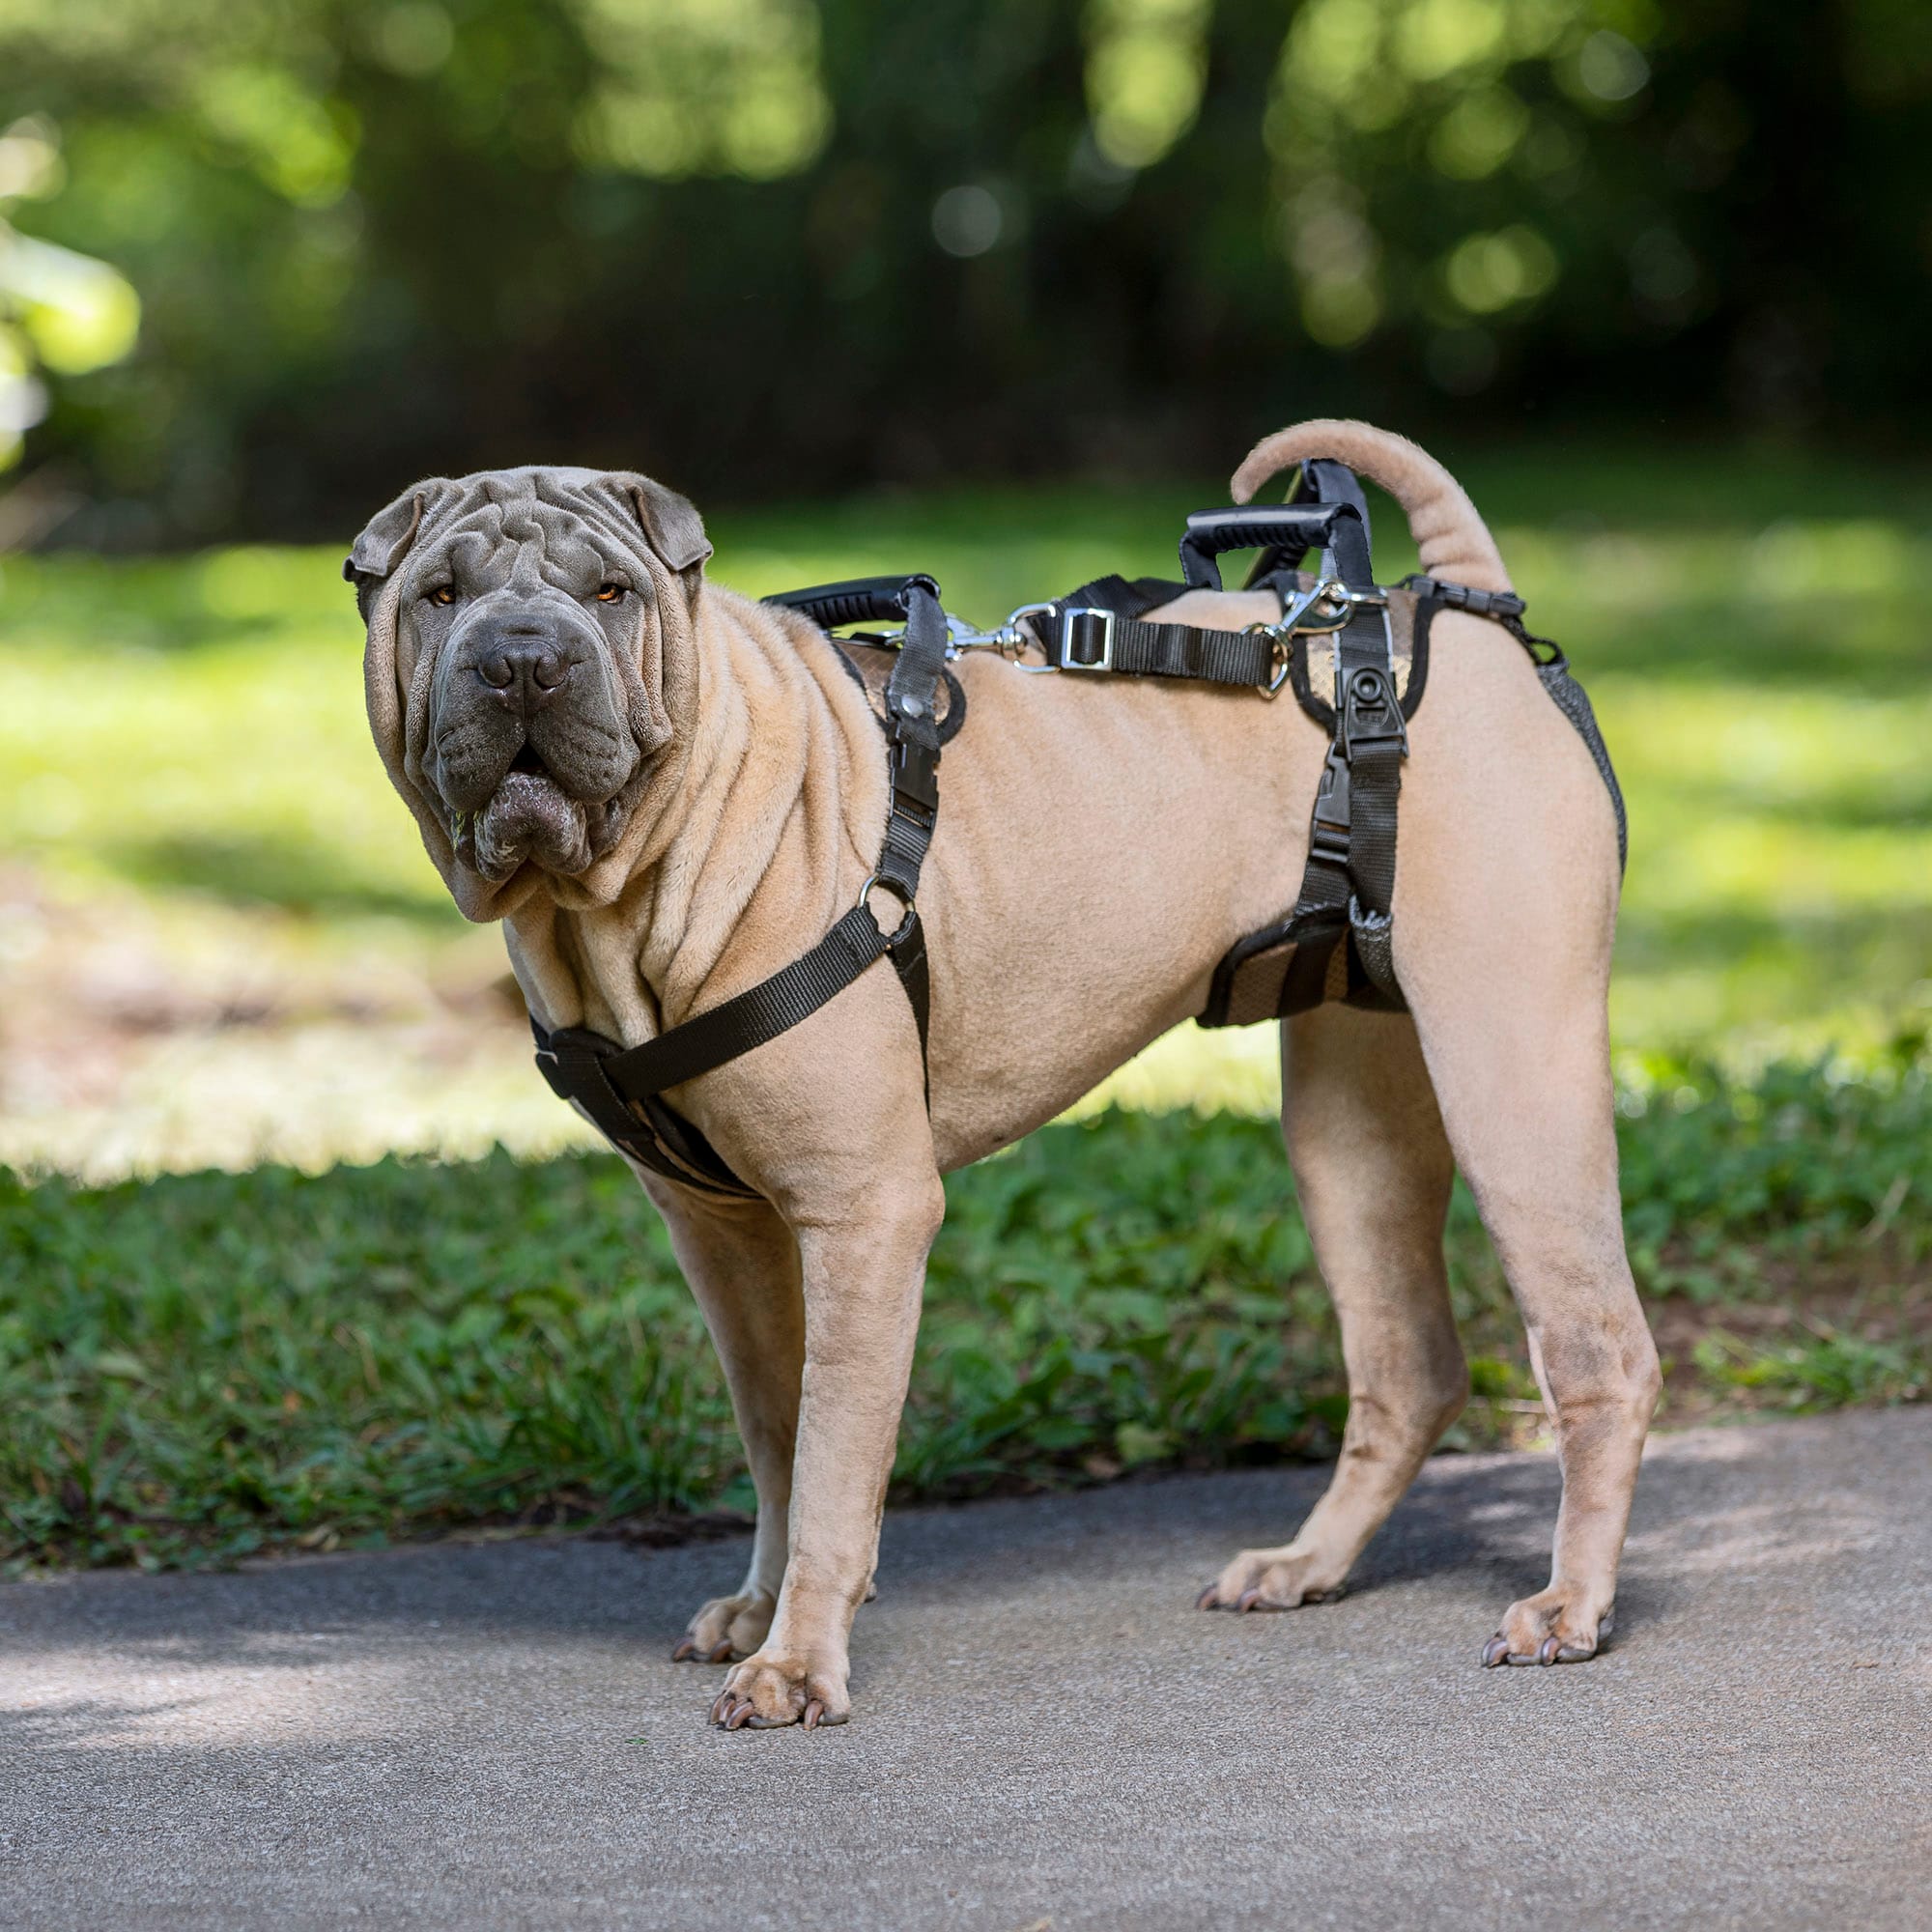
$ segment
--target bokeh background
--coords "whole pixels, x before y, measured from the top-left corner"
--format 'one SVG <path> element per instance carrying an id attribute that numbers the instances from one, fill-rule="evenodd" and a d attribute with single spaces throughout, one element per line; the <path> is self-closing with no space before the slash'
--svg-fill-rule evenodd
<path id="1" fill-rule="evenodd" d="M 1925 1037 L 1932 1015 L 1932 490 L 1924 350 L 1932 276 L 1932 9 L 1909 0 L 0 0 L 0 1161 L 20 1174 L 0 1215 L 0 1548 L 121 1554 L 714 1497 L 735 1479 L 717 1386 L 644 1212 L 535 1077 L 497 939 L 451 911 L 366 743 L 344 547 L 369 513 L 417 475 L 540 459 L 643 468 L 696 496 L 718 545 L 713 574 L 744 589 L 923 566 L 979 620 L 1104 571 L 1153 572 L 1256 435 L 1303 415 L 1356 412 L 1418 437 L 1468 482 L 1532 603 L 1595 696 L 1631 802 L 1632 849 L 1612 1012 L 1634 1245 L 1679 1402 L 1867 1400 L 1923 1388 L 1932 1216 Z M 1047 1154 L 1026 1150 L 956 1184 L 902 1479 L 931 1491 L 1003 1471 L 1106 1471 L 1179 1454 L 1319 1449 L 1337 1415 L 1333 1339 L 1280 1173 L 1245 1135 L 1276 1096 L 1272 1037 L 1179 1032 L 1111 1082 Z M 1454 1267 L 1493 1438 L 1535 1410 L 1504 1293 L 1463 1204 Z M 1377 557 L 1387 578 L 1413 560 L 1385 504 Z"/>
<path id="2" fill-rule="evenodd" d="M 1655 441 L 1720 432 L 1906 451 L 1927 417 L 1918 337 L 1929 266 L 1924 155 L 1932 22 L 1915 0 L 10 0 L 0 14 L 0 286 L 7 307 L 0 430 L 29 431 L 42 492 L 73 492 L 63 542 L 124 548 L 335 531 L 412 470 L 465 469 L 543 451 L 648 466 L 718 503 L 978 477 L 1215 473 L 1253 429 L 1321 406 L 1492 440 L 1617 430 Z"/>

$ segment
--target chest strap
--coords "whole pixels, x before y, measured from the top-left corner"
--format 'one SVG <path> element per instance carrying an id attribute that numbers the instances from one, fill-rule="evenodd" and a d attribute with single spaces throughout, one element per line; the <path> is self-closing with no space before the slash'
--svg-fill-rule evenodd
<path id="1" fill-rule="evenodd" d="M 715 1194 L 756 1198 L 696 1128 L 662 1101 L 662 1094 L 776 1038 L 831 1001 L 882 956 L 890 956 L 913 1008 L 923 1060 L 929 1021 L 929 973 L 917 898 L 921 871 L 936 825 L 939 749 L 936 704 L 949 638 L 933 580 L 919 577 L 866 581 L 787 593 L 780 601 L 825 624 L 903 618 L 905 629 L 885 698 L 892 799 L 880 857 L 857 902 L 808 953 L 746 991 L 630 1049 L 584 1028 L 546 1030 L 532 1017 L 539 1069 L 559 1097 L 576 1102 L 615 1146 L 660 1175 Z M 868 904 L 874 888 L 885 888 L 903 903 L 904 915 L 895 931 L 882 930 Z"/>

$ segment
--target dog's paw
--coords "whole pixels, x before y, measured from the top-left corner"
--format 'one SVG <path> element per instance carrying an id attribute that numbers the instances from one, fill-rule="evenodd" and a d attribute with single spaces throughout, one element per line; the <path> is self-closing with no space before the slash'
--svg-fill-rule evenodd
<path id="1" fill-rule="evenodd" d="M 1613 1609 L 1574 1585 L 1554 1585 L 1509 1607 L 1495 1635 L 1483 1647 L 1482 1660 L 1484 1666 L 1548 1664 L 1591 1659 L 1613 1630 Z"/>
<path id="2" fill-rule="evenodd" d="M 1240 1551 L 1197 1598 L 1197 1608 L 1225 1608 L 1237 1611 L 1292 1609 L 1307 1603 L 1330 1601 L 1341 1594 L 1345 1578 L 1332 1561 L 1317 1551 L 1291 1545 L 1282 1548 Z"/>
<path id="3" fill-rule="evenodd" d="M 797 1657 L 760 1652 L 734 1665 L 710 1712 L 710 1722 L 724 1730 L 776 1728 L 798 1723 L 807 1729 L 846 1722 L 851 1711 L 843 1665 L 816 1664 Z"/>
<path id="4" fill-rule="evenodd" d="M 775 1612 L 775 1598 L 767 1592 L 715 1598 L 701 1606 L 688 1625 L 685 1634 L 672 1652 L 673 1662 L 695 1661 L 718 1663 L 747 1657 L 763 1645 Z"/>

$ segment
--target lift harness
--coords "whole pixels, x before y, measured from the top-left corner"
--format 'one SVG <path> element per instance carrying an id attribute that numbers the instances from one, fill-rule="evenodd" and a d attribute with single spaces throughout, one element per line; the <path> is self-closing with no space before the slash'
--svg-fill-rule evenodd
<path id="1" fill-rule="evenodd" d="M 1385 590 L 1374 582 L 1366 502 L 1354 474 L 1338 462 L 1310 461 L 1289 504 L 1207 510 L 1189 517 L 1179 552 L 1184 581 L 1100 579 L 1054 601 L 1023 606 L 994 632 L 976 632 L 944 612 L 931 577 L 865 579 L 780 593 L 767 600 L 801 612 L 826 633 L 849 673 L 869 692 L 844 643 L 884 644 L 896 650 L 882 707 L 893 790 L 880 857 L 854 905 L 808 953 L 745 992 L 631 1049 L 584 1028 L 547 1030 L 531 1015 L 538 1066 L 558 1096 L 576 1103 L 618 1149 L 653 1172 L 716 1196 L 759 1198 L 662 1094 L 787 1032 L 887 955 L 906 991 L 925 1054 L 930 983 L 916 894 L 936 822 L 940 752 L 965 722 L 965 694 L 946 665 L 964 650 L 996 649 L 1026 671 L 1174 677 L 1258 690 L 1272 699 L 1286 683 L 1331 736 L 1313 811 L 1309 855 L 1296 903 L 1281 921 L 1236 943 L 1216 966 L 1200 1026 L 1244 1025 L 1304 1011 L 1331 998 L 1380 1010 L 1406 1010 L 1391 957 L 1397 808 L 1406 730 L 1427 680 L 1429 624 L 1437 609 L 1457 609 L 1502 623 L 1531 655 L 1544 687 L 1584 739 L 1616 809 L 1620 866 L 1627 852 L 1624 802 L 1587 697 L 1557 646 L 1524 628 L 1522 599 L 1415 575 Z M 1261 549 L 1246 587 L 1273 589 L 1282 601 L 1280 619 L 1233 633 L 1144 617 L 1192 588 L 1221 589 L 1220 554 Z M 869 905 L 874 890 L 885 890 L 904 907 L 896 928 L 883 931 Z M 895 620 L 899 633 L 831 637 L 836 629 Z M 1320 694 L 1310 665 L 1319 645 L 1333 659 Z M 1321 554 L 1315 574 L 1298 570 L 1310 550 Z"/>

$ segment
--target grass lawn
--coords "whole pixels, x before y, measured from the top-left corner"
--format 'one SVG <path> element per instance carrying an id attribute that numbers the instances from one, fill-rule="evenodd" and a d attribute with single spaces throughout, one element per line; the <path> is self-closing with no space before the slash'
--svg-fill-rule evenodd
<path id="1" fill-rule="evenodd" d="M 552 1156 L 582 1140 L 530 1072 L 494 938 L 456 920 L 379 771 L 360 721 L 359 637 L 334 548 L 116 563 L 64 556 L 0 562 L 0 1158 L 50 1179 L 0 1188 L 0 1553 L 12 1560 L 175 1560 L 256 1546 L 744 1500 L 717 1377 L 648 1209 L 608 1157 Z M 1932 561 L 1932 478 L 1732 453 L 1638 458 L 1597 449 L 1460 465 L 1543 629 L 1562 639 L 1596 701 L 1631 804 L 1632 848 L 1613 1005 L 1631 1243 L 1672 1370 L 1672 1414 L 1905 1398 L 1927 1386 L 1928 1118 L 1923 1044 L 1932 997 L 1932 657 L 1913 591 Z M 1265 1111 L 1275 1093 L 1269 1030 L 1204 1037 L 1184 1028 L 1109 1084 L 1092 1114 L 952 1181 L 898 1474 L 913 1493 L 1321 1449 L 1342 1417 L 1335 1340 Z M 1090 489 L 966 493 L 713 516 L 717 577 L 747 589 L 921 565 L 976 619 L 1109 569 L 1168 569 L 1180 512 L 1219 497 L 1204 482 L 1154 497 Z M 1453 1275 L 1479 1386 L 1463 1438 L 1508 1440 L 1532 1425 L 1520 1331 L 1466 1202 L 1458 1202 Z M 1378 529 L 1384 577 L 1413 563 L 1391 511 Z"/>
<path id="2" fill-rule="evenodd" d="M 589 1154 L 524 1164 L 501 1152 L 483 1163 L 384 1162 L 307 1178 L 283 1168 L 166 1178 L 99 1191 L 0 1186 L 0 1563 L 218 1560 L 280 1541 L 320 1548 L 465 1524 L 583 1520 L 716 1504 L 750 1507 L 719 1373 L 653 1211 L 614 1157 Z M 1057 1127 L 950 1180 L 896 1473 L 901 1495 L 956 1495 L 1019 1483 L 1093 1480 L 1147 1464 L 1208 1465 L 1331 1452 L 1347 1411 L 1336 1334 L 1270 1124 L 1239 1116 L 1113 1112 Z M 1667 1359 L 1666 1419 L 1911 1399 L 1932 1390 L 1924 1164 L 1932 1100 L 1922 1072 L 1892 1069 L 1859 1083 L 1783 1071 L 1748 1087 L 1673 1093 L 1621 1122 L 1632 1255 Z M 1453 1439 L 1466 1446 L 1521 1440 L 1541 1427 L 1518 1320 L 1466 1197 L 1458 1194 L 1450 1236 L 1452 1286 L 1477 1393 Z"/>

